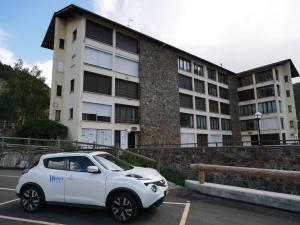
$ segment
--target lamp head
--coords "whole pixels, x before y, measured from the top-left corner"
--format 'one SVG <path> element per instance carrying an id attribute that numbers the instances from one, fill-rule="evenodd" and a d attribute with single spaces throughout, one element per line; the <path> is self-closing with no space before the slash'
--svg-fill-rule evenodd
<path id="1" fill-rule="evenodd" d="M 258 112 L 257 111 L 254 115 L 255 119 L 261 119 L 262 117 L 262 113 Z"/>

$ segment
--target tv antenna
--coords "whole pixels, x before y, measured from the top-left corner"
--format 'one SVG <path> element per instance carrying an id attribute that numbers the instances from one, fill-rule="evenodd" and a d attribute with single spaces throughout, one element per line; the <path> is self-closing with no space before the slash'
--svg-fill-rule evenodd
<path id="1" fill-rule="evenodd" d="M 134 21 L 134 19 L 130 17 L 128 18 L 128 22 L 127 26 L 130 27 L 130 23 Z"/>

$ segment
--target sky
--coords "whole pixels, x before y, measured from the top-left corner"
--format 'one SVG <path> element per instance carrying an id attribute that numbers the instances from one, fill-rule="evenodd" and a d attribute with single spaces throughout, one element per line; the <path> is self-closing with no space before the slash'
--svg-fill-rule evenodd
<path id="1" fill-rule="evenodd" d="M 30 67 L 36 65 L 43 70 L 42 75 L 46 77 L 46 82 L 50 87 L 52 66 L 52 51 L 41 47 L 41 43 L 50 22 L 53 13 L 70 4 L 75 4 L 127 26 L 130 18 L 130 27 L 141 32 L 154 37 L 191 53 L 235 72 L 239 72 L 285 59 L 291 58 L 300 73 L 300 12 L 300 1 L 296 0 L 209 0 L 87 0 L 77 0 L 73 1 L 65 0 L 0 0 L 1 11 L 0 18 L 0 62 L 12 65 L 19 58 L 23 60 L 26 66 Z M 300 78 L 295 78 L 292 82 L 299 82 Z"/>

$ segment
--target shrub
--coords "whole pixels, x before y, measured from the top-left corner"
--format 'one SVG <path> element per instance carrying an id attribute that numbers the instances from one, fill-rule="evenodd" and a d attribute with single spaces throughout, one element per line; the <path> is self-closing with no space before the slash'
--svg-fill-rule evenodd
<path id="1" fill-rule="evenodd" d="M 50 120 L 33 120 L 26 122 L 24 125 L 17 129 L 16 135 L 19 137 L 30 138 L 53 139 L 63 139 L 67 137 L 68 129 L 63 125 L 54 121 Z"/>

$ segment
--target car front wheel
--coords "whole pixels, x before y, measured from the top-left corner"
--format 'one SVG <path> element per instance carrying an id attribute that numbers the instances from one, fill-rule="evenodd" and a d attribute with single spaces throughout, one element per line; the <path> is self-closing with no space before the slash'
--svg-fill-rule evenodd
<path id="1" fill-rule="evenodd" d="M 136 198 L 131 195 L 131 194 L 126 192 L 122 192 L 115 195 L 112 199 L 110 209 L 112 214 L 117 221 L 122 222 L 126 222 L 133 221 L 138 216 L 139 212 L 139 207 Z"/>
<path id="2" fill-rule="evenodd" d="M 37 211 L 43 206 L 44 202 L 43 197 L 40 191 L 35 187 L 28 187 L 24 189 L 21 194 L 21 206 L 28 212 L 33 212 Z"/>

